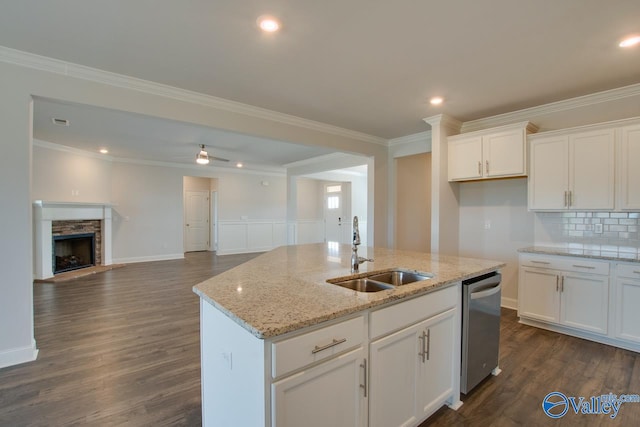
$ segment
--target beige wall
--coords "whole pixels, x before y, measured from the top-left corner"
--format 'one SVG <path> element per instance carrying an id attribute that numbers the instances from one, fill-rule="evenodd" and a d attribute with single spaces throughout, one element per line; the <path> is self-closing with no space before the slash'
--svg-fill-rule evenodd
<path id="1" fill-rule="evenodd" d="M 396 158 L 395 160 L 396 178 L 396 210 L 395 214 L 396 222 L 395 234 L 396 238 L 396 248 L 406 250 L 429 252 L 431 239 L 431 152 Z"/>
<path id="2" fill-rule="evenodd" d="M 322 220 L 324 216 L 324 211 L 323 207 L 324 199 L 324 186 L 325 182 L 320 180 L 304 178 L 297 178 L 297 220 Z"/>
<path id="3" fill-rule="evenodd" d="M 513 179 L 482 181 L 459 183 L 460 205 L 459 213 L 460 219 L 459 255 L 463 256 L 498 260 L 508 263 L 503 270 L 503 302 L 515 308 L 517 296 L 518 266 L 518 249 L 532 245 L 534 241 L 534 230 L 535 214 L 527 211 L 527 179 Z"/>

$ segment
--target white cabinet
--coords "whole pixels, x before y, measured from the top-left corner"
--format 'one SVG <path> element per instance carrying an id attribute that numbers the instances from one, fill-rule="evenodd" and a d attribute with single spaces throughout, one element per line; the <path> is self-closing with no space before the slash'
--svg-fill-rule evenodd
<path id="1" fill-rule="evenodd" d="M 636 210 L 640 209 L 640 177 L 640 125 L 635 125 L 620 128 L 620 145 L 618 161 L 620 176 L 619 174 L 620 190 L 619 194 L 620 204 L 619 208 L 623 210 Z"/>
<path id="2" fill-rule="evenodd" d="M 597 334 L 608 334 L 609 264 L 604 262 L 567 258 L 552 258 L 543 256 L 521 255 L 520 260 L 518 311 L 519 316 Z"/>
<path id="3" fill-rule="evenodd" d="M 527 134 L 536 130 L 535 126 L 527 122 L 448 137 L 448 181 L 460 181 L 522 176 L 527 176 L 527 161 L 526 138 Z"/>
<path id="4" fill-rule="evenodd" d="M 582 210 L 613 209 L 615 190 L 615 128 L 604 128 L 582 132 L 574 131 L 550 132 L 529 137 L 530 143 L 529 210 L 562 210 L 575 209 Z"/>
<path id="5" fill-rule="evenodd" d="M 311 426 L 335 426 L 352 427 L 404 425 L 417 426 L 445 403 L 455 406 L 459 405 L 460 359 L 460 283 L 379 308 L 373 308 L 352 316 L 271 339 L 259 339 L 206 301 L 201 299 L 202 390 L 203 422 L 204 426 L 237 425 L 284 427 Z"/>
<path id="6" fill-rule="evenodd" d="M 455 308 L 373 342 L 371 348 L 370 426 L 386 427 L 391 426 L 407 426 L 416 425 L 437 410 L 451 394 L 454 388 L 452 373 L 452 365 L 460 361 L 451 356 L 455 323 Z"/>
<path id="7" fill-rule="evenodd" d="M 355 426 L 362 427 L 366 426 L 366 401 L 364 388 L 366 387 L 366 360 L 363 348 L 358 349 L 276 382 L 272 386 L 272 401 L 273 427 L 297 427 L 302 426 L 315 427 L 338 426 L 351 427 Z"/>
<path id="8" fill-rule="evenodd" d="M 616 324 L 615 331 L 615 337 L 640 344 L 640 264 L 627 264 L 617 263 L 616 284 L 616 298 L 617 306 L 615 320 Z"/>
<path id="9" fill-rule="evenodd" d="M 451 287 L 407 302 L 373 312 L 370 321 L 371 338 L 377 338 L 370 345 L 369 425 L 383 427 L 417 425 L 442 406 L 445 402 L 456 403 L 451 400 L 457 393 L 459 385 L 459 358 L 451 355 L 460 355 L 459 340 L 459 318 L 456 308 L 460 298 L 458 287 Z"/>

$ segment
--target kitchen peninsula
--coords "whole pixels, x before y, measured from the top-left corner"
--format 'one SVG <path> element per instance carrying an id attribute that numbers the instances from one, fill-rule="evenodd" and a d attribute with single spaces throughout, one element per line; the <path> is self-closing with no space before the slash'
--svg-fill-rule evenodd
<path id="1" fill-rule="evenodd" d="M 344 425 L 367 426 L 406 424 L 417 425 L 444 404 L 459 407 L 461 281 L 500 269 L 504 264 L 500 262 L 377 248 L 361 248 L 361 255 L 374 260 L 360 266 L 360 272 L 353 276 L 350 270 L 351 246 L 331 243 L 281 247 L 197 285 L 194 290 L 201 298 L 201 341 L 203 425 L 306 426 Z M 396 268 L 431 273 L 432 278 L 377 292 L 358 292 L 330 283 L 326 280 L 357 278 Z"/>

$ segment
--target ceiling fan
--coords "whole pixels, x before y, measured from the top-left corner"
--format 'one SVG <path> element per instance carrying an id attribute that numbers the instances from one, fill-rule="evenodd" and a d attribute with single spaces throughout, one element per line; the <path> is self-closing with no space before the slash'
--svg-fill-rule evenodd
<path id="1" fill-rule="evenodd" d="M 200 146 L 201 150 L 197 153 L 196 157 L 196 161 L 198 164 L 205 165 L 209 164 L 211 160 L 215 160 L 225 162 L 229 162 L 229 160 L 224 158 L 217 157 L 209 155 L 205 148 L 205 144 L 201 144 Z"/>

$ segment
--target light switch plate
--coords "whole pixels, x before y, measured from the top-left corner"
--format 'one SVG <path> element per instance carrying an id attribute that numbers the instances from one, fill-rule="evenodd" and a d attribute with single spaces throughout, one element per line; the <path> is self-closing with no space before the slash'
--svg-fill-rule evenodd
<path id="1" fill-rule="evenodd" d="M 594 233 L 600 234 L 603 233 L 603 224 L 599 223 L 595 224 L 594 225 Z"/>

